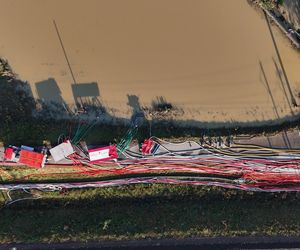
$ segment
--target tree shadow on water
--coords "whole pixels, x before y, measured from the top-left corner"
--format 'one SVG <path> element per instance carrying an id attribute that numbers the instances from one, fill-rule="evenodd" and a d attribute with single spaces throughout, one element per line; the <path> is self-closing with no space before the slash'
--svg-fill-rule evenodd
<path id="1" fill-rule="evenodd" d="M 32 96 L 32 92 L 29 84 L 16 79 L 11 79 L 11 81 L 7 82 L 7 78 L 0 76 L 0 116 L 1 126 L 3 123 L 21 121 L 30 119 L 32 116 L 32 114 L 35 110 L 35 101 Z"/>

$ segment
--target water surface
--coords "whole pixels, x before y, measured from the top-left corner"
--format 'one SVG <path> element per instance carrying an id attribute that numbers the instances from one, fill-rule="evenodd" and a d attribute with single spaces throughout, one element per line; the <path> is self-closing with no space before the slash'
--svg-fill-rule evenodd
<path id="1" fill-rule="evenodd" d="M 82 0 L 29 0 L 25 1 L 11 0 L 0 0 L 1 8 L 0 20 L 1 24 L 0 55 L 6 57 L 20 78 L 29 82 L 35 97 L 65 102 L 72 106 L 79 97 L 72 89 L 73 81 L 53 24 L 53 19 L 57 23 L 77 84 L 87 84 L 85 90 L 79 90 L 85 100 L 104 105 L 117 116 L 130 117 L 133 108 L 132 99 L 138 107 L 150 105 L 152 100 L 160 96 L 185 112 L 177 119 L 192 119 L 202 121 L 250 121 L 274 119 L 277 117 L 266 84 L 267 79 L 280 117 L 291 114 L 290 108 L 280 80 L 281 70 L 277 71 L 274 61 L 278 64 L 275 52 L 266 23 L 262 15 L 251 7 L 246 1 L 238 0 L 225 1 L 221 0 L 206 1 L 192 0 Z M 291 84 L 292 91 L 295 96 L 300 91 L 300 57 L 278 30 L 273 28 Z M 266 79 L 259 64 L 261 60 L 265 73 Z"/>

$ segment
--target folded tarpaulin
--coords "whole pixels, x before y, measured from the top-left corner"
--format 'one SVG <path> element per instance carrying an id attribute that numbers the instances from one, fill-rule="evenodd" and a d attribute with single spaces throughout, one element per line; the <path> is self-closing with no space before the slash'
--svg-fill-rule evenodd
<path id="1" fill-rule="evenodd" d="M 89 157 L 90 161 L 94 163 L 106 160 L 115 159 L 118 157 L 117 152 L 116 146 L 114 145 L 111 146 L 103 147 L 89 150 L 88 153 L 89 153 Z"/>
<path id="2" fill-rule="evenodd" d="M 55 162 L 57 162 L 64 159 L 70 155 L 74 153 L 74 150 L 69 140 L 68 140 L 64 142 L 51 149 L 50 148 L 50 152 Z"/>
<path id="3" fill-rule="evenodd" d="M 46 155 L 40 153 L 28 151 L 26 150 L 21 150 L 20 152 L 19 163 L 21 163 L 31 167 L 38 168 L 44 167 L 45 159 L 46 159 Z"/>

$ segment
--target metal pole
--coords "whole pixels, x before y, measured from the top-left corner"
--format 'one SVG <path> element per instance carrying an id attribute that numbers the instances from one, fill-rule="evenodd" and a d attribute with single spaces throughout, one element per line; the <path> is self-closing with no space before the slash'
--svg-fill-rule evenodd
<path id="1" fill-rule="evenodd" d="M 77 84 L 74 74 L 69 61 L 65 48 L 63 44 L 62 39 L 61 37 L 56 23 L 54 19 L 53 22 L 53 23 L 58 37 L 64 54 L 65 58 L 71 74 L 74 84 Z M 80 101 L 81 109 L 83 106 L 83 102 L 81 97 L 79 97 Z"/>

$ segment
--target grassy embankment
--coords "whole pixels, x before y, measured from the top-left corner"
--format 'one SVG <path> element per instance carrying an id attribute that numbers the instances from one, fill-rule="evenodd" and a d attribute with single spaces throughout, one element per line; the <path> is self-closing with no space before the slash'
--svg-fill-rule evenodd
<path id="1" fill-rule="evenodd" d="M 62 192 L 44 193 L 44 198 L 39 200 L 16 203 L 2 209 L 0 215 L 0 243 L 9 242 L 53 242 L 72 241 L 133 239 L 171 237 L 214 236 L 261 235 L 298 235 L 300 228 L 299 218 L 300 214 L 299 195 L 295 193 L 286 193 L 276 194 L 244 192 L 232 190 L 224 190 L 220 188 L 162 185 L 157 184 L 153 185 L 138 185 L 98 189 L 72 190 Z M 2 203 L 4 198 L 0 198 Z"/>

